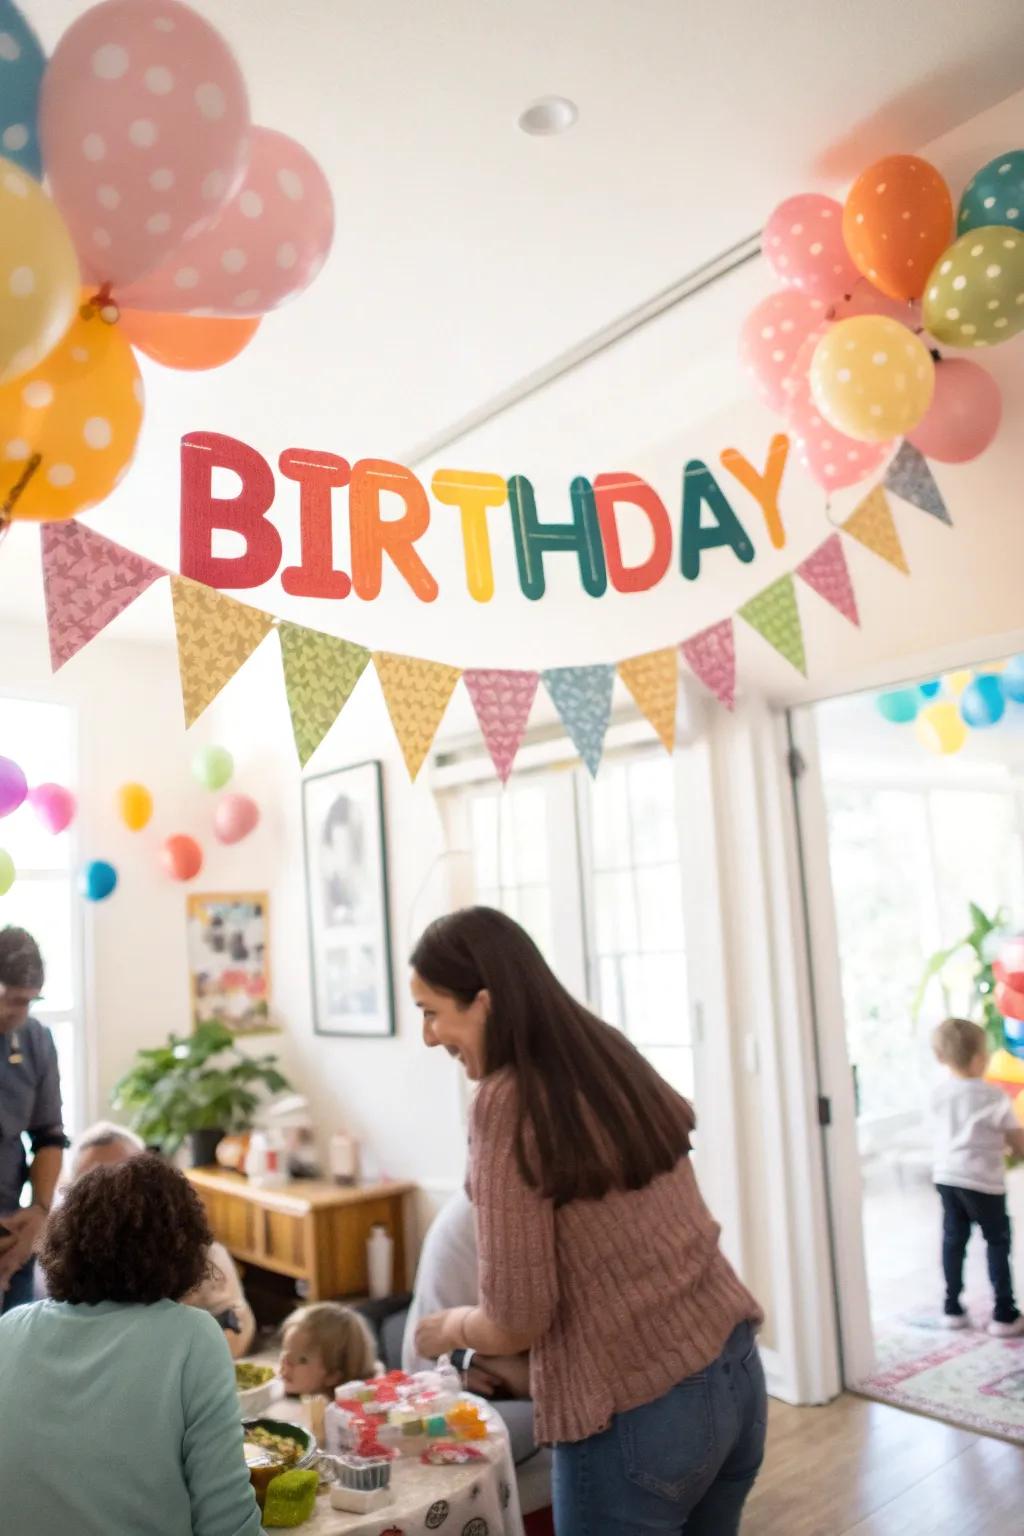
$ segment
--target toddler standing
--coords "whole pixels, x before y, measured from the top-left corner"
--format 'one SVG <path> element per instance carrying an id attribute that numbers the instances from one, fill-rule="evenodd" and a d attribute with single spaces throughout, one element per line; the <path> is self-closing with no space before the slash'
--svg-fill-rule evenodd
<path id="1" fill-rule="evenodd" d="M 932 1112 L 935 1136 L 935 1183 L 943 1205 L 943 1264 L 946 1292 L 943 1322 L 950 1329 L 967 1328 L 969 1321 L 961 1302 L 964 1260 L 973 1224 L 979 1225 L 987 1247 L 988 1269 L 995 1296 L 995 1309 L 987 1331 L 1000 1338 L 1024 1334 L 1024 1320 L 1015 1303 L 1011 1270 L 1011 1230 L 1005 1196 L 1005 1154 L 1008 1146 L 1024 1156 L 1024 1132 L 1005 1093 L 983 1079 L 989 1056 L 987 1036 L 978 1024 L 959 1018 L 948 1018 L 934 1031 L 932 1042 L 936 1058 L 949 1070 L 949 1078 L 933 1093 Z"/>

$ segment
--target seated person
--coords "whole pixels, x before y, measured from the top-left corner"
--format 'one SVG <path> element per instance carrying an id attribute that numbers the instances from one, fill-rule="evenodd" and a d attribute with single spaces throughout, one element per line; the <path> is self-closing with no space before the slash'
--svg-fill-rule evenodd
<path id="1" fill-rule="evenodd" d="M 351 1381 L 368 1379 L 379 1371 L 371 1332 L 363 1319 L 350 1308 L 336 1302 L 324 1302 L 301 1307 L 288 1316 L 283 1326 L 279 1372 L 287 1394 L 298 1396 L 324 1396 L 332 1399 L 336 1387 Z"/>
<path id="2" fill-rule="evenodd" d="M 200 1200 L 183 1175 L 158 1157 L 143 1154 L 116 1166 L 97 1168 L 74 1182 L 44 1228 L 40 1258 L 52 1299 L 11 1311 L 0 1319 L 0 1478 L 3 1531 L 51 1536 L 135 1536 L 261 1536 L 260 1514 L 245 1461 L 234 1369 L 220 1329 L 202 1310 L 177 1304 L 200 1283 L 212 1238 Z"/>
<path id="3" fill-rule="evenodd" d="M 239 1358 L 249 1352 L 256 1333 L 255 1317 L 245 1297 L 239 1275 L 232 1259 L 223 1244 L 213 1241 L 209 1247 L 206 1274 L 197 1287 L 183 1299 L 187 1304 L 208 1312 L 221 1324 L 233 1358 Z M 95 1167 L 118 1165 L 145 1152 L 143 1141 L 130 1130 L 102 1120 L 86 1130 L 74 1143 L 70 1157 L 70 1177 L 72 1182 Z"/>
<path id="4" fill-rule="evenodd" d="M 420 1355 L 416 1348 L 416 1332 L 421 1319 L 436 1312 L 479 1303 L 475 1217 L 469 1197 L 460 1188 L 440 1211 L 424 1239 L 404 1336 L 402 1363 L 407 1372 L 431 1369 L 435 1362 Z M 529 1355 L 514 1357 L 486 1357 L 472 1355 L 467 1376 L 468 1389 L 495 1400 L 495 1406 L 508 1427 L 516 1466 L 535 1457 L 547 1467 L 549 1452 L 538 1452 L 533 1435 L 532 1405 L 529 1401 Z M 531 1507 L 529 1493 L 521 1487 L 524 1509 Z"/>

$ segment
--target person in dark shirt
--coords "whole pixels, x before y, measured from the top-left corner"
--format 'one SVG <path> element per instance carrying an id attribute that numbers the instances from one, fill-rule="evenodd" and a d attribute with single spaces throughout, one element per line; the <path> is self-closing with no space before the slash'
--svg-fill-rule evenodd
<path id="1" fill-rule="evenodd" d="M 57 1054 L 50 1031 L 28 1015 L 44 984 L 44 965 L 37 943 L 23 928 L 7 927 L 0 930 L 0 1313 L 33 1300 L 34 1251 L 55 1194 L 67 1141 L 64 1133 Z M 31 1186 L 31 1203 L 23 1208 L 21 1202 L 26 1181 Z M 31 1149 L 30 1161 L 22 1138 L 27 1135 Z"/>

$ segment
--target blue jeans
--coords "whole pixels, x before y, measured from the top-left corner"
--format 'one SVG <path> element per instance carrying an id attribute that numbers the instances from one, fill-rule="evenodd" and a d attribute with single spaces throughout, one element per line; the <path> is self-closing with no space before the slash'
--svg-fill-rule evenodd
<path id="1" fill-rule="evenodd" d="M 8 1312 L 19 1306 L 31 1303 L 34 1298 L 34 1280 L 35 1260 L 32 1259 L 12 1276 L 6 1291 L 0 1294 L 0 1314 Z"/>
<path id="2" fill-rule="evenodd" d="M 644 1532 L 684 1533 L 688 1536 L 734 1536 L 739 1531 L 742 1508 L 763 1460 L 766 1431 L 767 1399 L 764 1376 L 751 1324 L 738 1326 L 717 1360 L 652 1403 L 616 1416 L 607 1430 L 578 1443 L 557 1445 L 554 1452 L 554 1501 L 556 1536 L 643 1536 Z"/>

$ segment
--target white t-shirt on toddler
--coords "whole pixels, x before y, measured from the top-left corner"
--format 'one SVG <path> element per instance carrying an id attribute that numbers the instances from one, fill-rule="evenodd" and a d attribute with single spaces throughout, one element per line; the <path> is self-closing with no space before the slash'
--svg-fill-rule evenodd
<path id="1" fill-rule="evenodd" d="M 934 1139 L 935 1164 L 934 1181 L 938 1184 L 998 1195 L 1005 1192 L 1006 1134 L 1020 1128 L 1010 1100 L 1002 1090 L 981 1078 L 959 1078 L 951 1076 L 933 1092 L 931 1104 Z"/>

